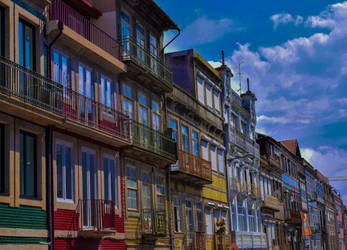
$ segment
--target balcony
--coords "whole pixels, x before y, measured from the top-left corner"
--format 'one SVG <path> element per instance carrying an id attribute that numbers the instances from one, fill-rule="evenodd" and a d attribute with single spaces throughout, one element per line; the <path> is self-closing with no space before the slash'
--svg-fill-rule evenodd
<path id="1" fill-rule="evenodd" d="M 211 162 L 205 160 L 199 157 L 183 151 L 178 149 L 178 161 L 171 169 L 175 175 L 180 178 L 189 182 L 202 185 L 212 183 L 212 171 Z"/>
<path id="2" fill-rule="evenodd" d="M 237 129 L 235 129 L 235 141 L 234 139 L 235 144 L 245 151 L 254 154 L 256 158 L 259 158 L 259 145 L 253 140 L 249 138 L 250 137 L 246 135 Z"/>
<path id="3" fill-rule="evenodd" d="M 4 110 L 8 113 L 25 118 L 30 120 L 34 120 L 42 125 L 53 125 L 62 120 L 62 105 L 63 91 L 62 87 L 58 85 L 54 82 L 5 58 L 0 56 L 0 100 L 1 110 Z"/>
<path id="4" fill-rule="evenodd" d="M 167 234 L 167 226 L 166 222 L 167 220 L 166 216 L 166 212 L 165 210 L 143 209 L 141 213 L 142 232 L 142 236 L 146 238 L 166 236 Z"/>
<path id="5" fill-rule="evenodd" d="M 264 203 L 263 204 L 262 208 L 267 209 L 274 210 L 272 211 L 278 212 L 280 211 L 280 207 L 281 203 L 280 202 L 276 197 L 269 195 L 265 195 Z"/>
<path id="6" fill-rule="evenodd" d="M 176 162 L 176 142 L 169 137 L 163 134 L 159 131 L 153 129 L 147 126 L 132 120 L 131 123 L 131 134 L 133 145 L 137 147 L 127 149 L 127 154 L 131 154 L 139 159 L 152 162 L 156 161 L 160 164 L 172 164 Z"/>
<path id="7" fill-rule="evenodd" d="M 84 136 L 88 136 L 94 139 L 98 139 L 111 145 L 118 146 L 130 145 L 130 119 L 125 115 L 114 109 L 102 104 L 95 100 L 87 97 L 86 96 L 67 88 L 64 88 L 63 99 L 63 114 L 66 122 L 63 124 L 63 128 L 82 134 Z"/>
<path id="8" fill-rule="evenodd" d="M 121 50 L 121 46 L 118 41 L 92 23 L 89 18 L 83 15 L 77 10 L 73 8 L 65 2 L 61 0 L 53 0 L 50 6 L 49 17 L 50 21 L 47 25 L 47 34 L 50 39 L 54 39 L 61 31 L 61 35 L 59 38 L 59 42 L 64 44 L 74 51 L 74 53 L 87 58 L 95 63 L 103 66 L 103 68 L 115 73 L 121 72 L 125 72 L 125 66 L 120 60 Z"/>
<path id="9" fill-rule="evenodd" d="M 76 213 L 77 212 L 79 216 L 79 230 L 82 235 L 89 237 L 102 237 L 108 234 L 111 234 L 115 232 L 116 225 L 115 218 L 115 203 L 112 201 L 96 199 L 86 199 L 84 200 L 79 200 Z"/>
<path id="10" fill-rule="evenodd" d="M 137 42 L 130 38 L 123 38 L 122 41 L 123 48 L 122 60 L 129 65 L 128 71 L 133 73 L 139 76 L 140 80 L 147 82 L 149 86 L 154 88 L 158 90 L 158 91 L 171 92 L 173 88 L 172 72 L 159 57 L 155 56 L 149 51 L 138 44 Z"/>
<path id="11" fill-rule="evenodd" d="M 294 224 L 301 224 L 301 217 L 300 212 L 293 210 L 288 210 L 288 208 L 286 208 L 284 214 L 285 220 L 287 223 Z"/>

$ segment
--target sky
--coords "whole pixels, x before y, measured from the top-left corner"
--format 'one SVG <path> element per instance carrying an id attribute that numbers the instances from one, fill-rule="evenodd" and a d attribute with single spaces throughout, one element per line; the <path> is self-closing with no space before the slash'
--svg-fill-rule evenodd
<path id="1" fill-rule="evenodd" d="M 257 131 L 271 136 L 277 140 L 297 139 L 303 156 L 326 176 L 347 176 L 347 1 L 307 0 L 232 0 L 220 0 L 216 1 L 206 0 L 155 0 L 181 29 L 181 35 L 168 47 L 167 52 L 193 48 L 214 66 L 220 65 L 222 48 L 224 50 L 226 63 L 234 72 L 233 85 L 236 89 L 239 79 L 236 74 L 238 70 L 237 64 L 241 61 L 242 87 L 244 90 L 246 78 L 249 77 L 251 89 L 257 96 Z M 330 182 L 340 192 L 345 204 L 347 204 L 347 182 Z M 169 40 L 176 32 L 168 31 L 164 40 Z"/>

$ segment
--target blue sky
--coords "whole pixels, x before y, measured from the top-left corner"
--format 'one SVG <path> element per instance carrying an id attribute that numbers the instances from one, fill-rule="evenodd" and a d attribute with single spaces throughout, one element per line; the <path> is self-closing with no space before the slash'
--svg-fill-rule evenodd
<path id="1" fill-rule="evenodd" d="M 194 48 L 215 67 L 220 63 L 220 52 L 222 48 L 225 52 L 226 62 L 236 73 L 236 66 L 240 61 L 244 61 L 241 68 L 244 83 L 246 76 L 250 78 L 251 87 L 258 97 L 257 110 L 258 131 L 268 134 L 278 140 L 297 138 L 303 155 L 317 168 L 327 176 L 347 176 L 347 1 L 305 0 L 260 1 L 256 0 L 221 0 L 217 1 L 205 0 L 155 0 L 182 29 L 182 34 L 166 51 L 172 51 L 190 48 Z M 347 205 L 347 182 L 334 182 L 333 185 L 340 191 Z M 167 38 L 173 35 L 168 31 Z M 234 77 L 235 85 L 239 78 Z"/>

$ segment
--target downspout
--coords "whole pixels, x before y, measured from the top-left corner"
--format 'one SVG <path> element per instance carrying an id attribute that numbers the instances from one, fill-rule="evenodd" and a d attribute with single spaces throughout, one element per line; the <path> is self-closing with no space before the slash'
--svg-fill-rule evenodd
<path id="1" fill-rule="evenodd" d="M 53 131 L 51 127 L 50 126 L 49 131 L 46 135 L 46 137 L 50 139 L 48 140 L 47 141 L 48 145 L 46 146 L 48 150 L 46 151 L 49 152 L 49 156 L 47 160 L 47 172 L 48 188 L 47 192 L 48 200 L 48 209 L 49 231 L 50 245 L 50 249 L 53 250 L 54 248 L 54 227 L 53 229 L 54 221 L 54 194 L 52 184 L 53 186 L 53 164 L 52 153 L 53 139 L 52 141 L 53 135 Z M 57 36 L 49 43 L 48 48 L 48 67 L 47 65 L 48 71 L 48 78 L 52 80 L 51 58 L 52 47 L 53 45 L 61 35 L 63 30 L 63 23 L 60 19 L 58 23 L 59 32 Z"/>
<path id="2" fill-rule="evenodd" d="M 53 226 L 53 194 L 52 189 L 53 191 L 52 184 L 53 176 L 52 169 L 53 165 L 52 154 L 52 127 L 48 127 L 46 130 L 46 165 L 47 173 L 46 177 L 47 185 L 47 189 L 48 189 L 46 194 L 47 198 L 47 211 L 48 215 L 49 233 L 49 248 L 52 249 L 54 248 L 53 241 L 54 243 Z"/>
<path id="3" fill-rule="evenodd" d="M 181 31 L 179 27 L 178 27 L 174 30 L 177 30 L 178 33 L 160 50 L 159 57 L 161 57 L 163 55 L 165 48 L 173 42 L 181 33 Z"/>

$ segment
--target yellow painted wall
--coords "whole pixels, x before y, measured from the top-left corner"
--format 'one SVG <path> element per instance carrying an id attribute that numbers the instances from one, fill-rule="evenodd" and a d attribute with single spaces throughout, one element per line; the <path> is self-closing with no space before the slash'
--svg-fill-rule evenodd
<path id="1" fill-rule="evenodd" d="M 139 218 L 133 217 L 128 217 L 125 221 L 125 228 L 126 238 L 128 239 L 132 239 L 141 238 L 141 222 Z"/>
<path id="2" fill-rule="evenodd" d="M 203 188 L 202 195 L 205 198 L 218 201 L 225 203 L 228 203 L 227 196 L 227 188 L 226 181 L 225 177 L 224 177 L 213 175 L 212 178 L 212 184 Z"/>

